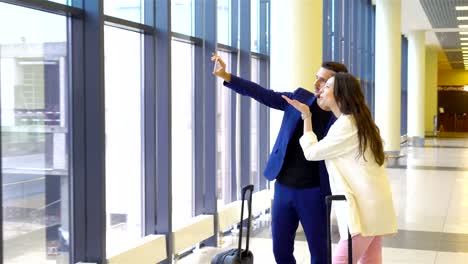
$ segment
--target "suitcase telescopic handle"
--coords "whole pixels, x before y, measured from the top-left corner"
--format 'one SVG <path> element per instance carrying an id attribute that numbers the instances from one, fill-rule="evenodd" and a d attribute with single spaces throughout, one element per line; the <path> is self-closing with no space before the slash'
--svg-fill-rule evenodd
<path id="1" fill-rule="evenodd" d="M 326 203 L 327 217 L 326 215 L 327 221 L 326 220 L 327 228 L 331 228 L 330 212 L 332 201 L 347 201 L 346 196 L 344 195 L 329 195 L 325 197 Z M 331 264 L 332 257 L 331 248 L 331 237 L 330 230 L 328 230 L 327 235 L 327 242 L 328 263 Z M 352 240 L 351 235 L 348 228 L 348 262 L 352 264 Z"/>
<path id="2" fill-rule="evenodd" d="M 238 251 L 237 253 L 240 258 L 242 257 L 241 254 L 242 239 L 243 221 L 244 206 L 245 198 L 247 192 L 250 191 L 249 195 L 248 204 L 248 214 L 246 242 L 246 252 L 248 252 L 249 248 L 250 227 L 251 225 L 252 204 L 252 194 L 254 189 L 254 185 L 250 184 L 251 185 L 247 185 L 242 188 L 242 200 L 240 226 L 239 236 Z"/>

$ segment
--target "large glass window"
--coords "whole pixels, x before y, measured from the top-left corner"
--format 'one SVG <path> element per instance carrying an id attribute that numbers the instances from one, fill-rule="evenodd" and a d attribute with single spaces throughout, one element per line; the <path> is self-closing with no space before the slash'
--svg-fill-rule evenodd
<path id="1" fill-rule="evenodd" d="M 257 189 L 259 185 L 259 179 L 260 175 L 259 168 L 259 134 L 258 136 L 259 128 L 259 108 L 260 106 L 258 102 L 252 99 L 251 100 L 251 107 L 250 130 L 250 136 L 251 140 L 250 155 L 251 159 L 250 166 L 250 181 Z M 260 63 L 258 58 L 253 57 L 251 61 L 251 80 L 256 83 L 259 83 L 259 67 Z"/>
<path id="2" fill-rule="evenodd" d="M 218 208 L 227 203 L 231 202 L 231 164 L 232 154 L 231 139 L 234 135 L 231 124 L 232 121 L 231 116 L 231 100 L 233 93 L 231 90 L 223 85 L 223 79 L 217 77 L 216 100 L 216 179 L 217 187 L 216 191 L 218 203 Z M 218 55 L 220 55 L 225 62 L 229 72 L 230 70 L 230 54 L 226 52 L 218 51 Z"/>
<path id="3" fill-rule="evenodd" d="M 374 53 L 375 23 L 375 8 L 369 0 L 355 0 L 345 1 L 323 0 L 324 10 L 326 14 L 324 17 L 324 31 L 323 35 L 324 41 L 323 54 L 324 60 L 331 60 L 340 62 L 346 64 L 349 71 L 361 80 L 361 84 L 365 92 L 367 103 L 373 112 L 374 90 L 374 72 L 375 68 L 374 61 L 375 57 Z"/>
<path id="4" fill-rule="evenodd" d="M 142 129 L 142 106 L 141 34 L 107 26 L 105 26 L 105 107 L 106 151 L 106 194 L 107 248 L 108 256 L 112 254 L 126 248 L 142 236 L 142 210 L 143 206 L 142 195 L 143 186 L 142 175 L 142 142 L 143 138 Z"/>
<path id="5" fill-rule="evenodd" d="M 69 123 L 67 111 L 69 102 L 68 91 L 67 22 L 65 17 L 1 3 L 0 4 L 0 63 L 2 174 L 3 230 L 3 263 L 69 263 L 69 239 L 71 230 L 69 216 L 69 188 L 70 178 L 68 162 L 69 139 L 68 134 Z M 27 24 L 23 21 L 35 21 Z"/>
<path id="6" fill-rule="evenodd" d="M 144 21 L 144 17 L 143 16 L 144 12 L 143 7 L 143 0 L 104 0 L 104 13 L 107 15 L 116 17 L 140 23 Z"/>
<path id="7" fill-rule="evenodd" d="M 172 130 L 172 197 L 173 229 L 178 228 L 192 218 L 194 209 L 193 200 L 193 172 L 194 150 L 194 126 L 193 122 L 194 108 L 194 91 L 193 68 L 194 55 L 193 44 L 172 40 L 172 102 L 171 106 L 172 120 L 171 126 Z"/>
<path id="8" fill-rule="evenodd" d="M 194 5 L 194 0 L 171 0 L 171 24 L 172 32 L 175 32 L 191 36 L 195 35 L 194 34 L 194 24 L 195 26 L 194 14 L 195 10 Z"/>
<path id="9" fill-rule="evenodd" d="M 231 43 L 231 12 L 232 14 L 231 7 L 231 0 L 218 0 L 217 3 L 217 39 L 218 43 L 221 43 L 226 45 L 230 45 Z"/>

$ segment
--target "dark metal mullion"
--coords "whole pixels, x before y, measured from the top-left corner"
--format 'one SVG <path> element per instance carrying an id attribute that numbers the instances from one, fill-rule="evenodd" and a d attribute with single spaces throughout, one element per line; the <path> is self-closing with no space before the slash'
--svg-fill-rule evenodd
<path id="1" fill-rule="evenodd" d="M 336 61 L 343 62 L 341 38 L 341 30 L 342 32 L 341 23 L 342 19 L 341 12 L 342 8 L 341 7 L 341 0 L 331 0 L 334 1 L 334 15 L 333 13 L 334 25 L 333 31 L 334 39 L 334 60 Z"/>
<path id="2" fill-rule="evenodd" d="M 86 206 L 85 213 L 86 216 L 85 261 L 90 262 L 106 263 L 106 205 L 105 200 L 106 196 L 105 179 L 105 106 L 104 85 L 105 81 L 104 70 L 104 50 L 103 5 L 102 1 L 84 1 L 84 9 L 86 13 L 86 18 L 84 22 L 84 85 L 85 105 L 84 109 L 85 115 L 85 192 L 86 198 L 85 202 Z"/>
<path id="3" fill-rule="evenodd" d="M 259 53 L 267 55 L 267 5 L 267 1 L 261 0 L 259 2 L 259 33 L 260 31 L 259 38 Z"/>
<path id="4" fill-rule="evenodd" d="M 251 161 L 250 152 L 250 147 L 251 143 L 250 138 L 251 128 L 250 130 L 251 106 L 251 98 L 244 96 L 242 96 L 240 100 L 240 143 L 239 141 L 240 149 L 240 186 L 244 186 L 250 184 L 250 165 Z M 239 76 L 246 79 L 251 79 L 251 57 L 250 53 L 251 49 L 251 10 L 250 1 L 240 1 L 240 17 L 240 47 L 239 51 L 240 71 Z"/>
<path id="5" fill-rule="evenodd" d="M 265 168 L 267 159 L 269 154 L 269 139 L 270 141 L 269 132 L 269 108 L 262 104 L 259 104 L 258 127 L 257 139 L 259 143 L 258 154 L 258 159 L 259 185 L 256 190 L 262 190 L 267 188 L 266 183 L 266 179 L 263 175 L 263 168 Z M 267 34 L 268 27 L 267 22 L 267 17 L 269 5 L 268 1 L 260 1 L 260 14 L 259 18 L 260 28 L 259 30 L 260 34 L 259 41 L 260 45 L 259 49 L 261 54 L 265 54 L 266 58 L 259 58 L 259 84 L 263 87 L 269 87 L 268 82 L 268 74 L 269 70 L 268 63 L 268 57 L 267 36 L 270 34 Z"/>
<path id="6" fill-rule="evenodd" d="M 176 39 L 188 43 L 196 45 L 203 45 L 203 41 L 201 38 L 197 37 L 195 37 L 183 34 L 176 32 L 171 32 L 171 36 Z"/>
<path id="7" fill-rule="evenodd" d="M 204 151 L 205 158 L 204 162 L 205 167 L 205 171 L 204 175 L 205 179 L 205 213 L 215 215 L 214 232 L 216 234 L 218 227 L 217 211 L 216 180 L 216 140 L 212 140 L 216 138 L 216 102 L 217 98 L 212 95 L 216 94 L 216 77 L 211 73 L 212 69 L 211 53 L 216 51 L 217 35 L 216 27 L 217 23 L 217 4 L 215 0 L 203 1 L 205 5 L 205 38 L 204 69 L 205 78 L 204 89 L 204 97 L 205 101 L 204 105 L 205 125 L 205 153 Z M 208 245 L 217 246 L 217 241 L 215 236 Z"/>
<path id="8" fill-rule="evenodd" d="M 407 113 L 408 109 L 407 105 L 408 99 L 408 81 L 407 83 L 408 77 L 408 41 L 406 37 L 402 35 L 401 38 L 401 103 L 400 110 L 401 108 L 400 115 L 400 136 L 407 134 L 407 121 L 408 117 Z"/>
<path id="9" fill-rule="evenodd" d="M 353 41 L 354 49 L 350 51 L 352 56 L 355 70 L 354 74 L 364 81 L 364 79 L 361 73 L 361 67 L 362 63 L 360 62 L 361 54 L 361 49 L 360 44 L 362 39 L 361 34 L 362 29 L 361 24 L 363 16 L 361 11 L 362 9 L 360 4 L 361 0 L 353 0 L 353 11 L 354 11 L 351 15 L 352 25 L 352 29 Z"/>
<path id="10" fill-rule="evenodd" d="M 154 34 L 143 34 L 143 56 L 144 82 L 142 102 L 145 102 L 142 108 L 143 120 L 142 146 L 143 148 L 143 173 L 144 181 L 143 192 L 144 201 L 143 224 L 144 228 L 143 232 L 145 236 L 156 233 L 156 157 L 157 150 L 156 147 L 156 95 L 155 62 L 156 64 L 155 38 Z M 154 20 L 155 8 L 154 1 L 145 1 L 145 16 L 145 24 L 155 26 L 155 18 Z"/>
<path id="11" fill-rule="evenodd" d="M 230 159 L 231 173 L 230 177 L 231 183 L 231 201 L 236 201 L 238 196 L 237 187 L 237 163 L 236 146 L 237 142 L 236 137 L 236 129 L 237 111 L 236 113 L 237 105 L 237 97 L 236 93 L 232 92 L 230 93 L 231 103 L 231 108 L 230 112 L 231 122 L 230 127 L 232 131 L 230 140 L 231 140 L 230 144 L 231 148 Z M 237 59 L 239 55 L 238 50 L 238 33 L 239 29 L 238 25 L 239 17 L 239 0 L 232 0 L 231 3 L 231 30 L 231 47 L 235 47 L 235 52 L 231 53 L 231 72 L 235 75 L 240 75 L 237 71 L 238 65 L 238 59 Z"/>
<path id="12" fill-rule="evenodd" d="M 374 59 L 372 55 L 372 43 L 375 42 L 371 31 L 372 29 L 372 25 L 373 21 L 372 16 L 372 4 L 367 3 L 365 11 L 366 15 L 366 22 L 365 26 L 366 36 L 366 59 L 367 57 L 366 64 L 366 79 L 368 80 L 367 89 L 366 100 L 369 106 L 371 112 L 373 115 L 374 110 L 371 102 L 372 98 L 371 90 L 373 89 L 373 84 L 372 65 L 374 65 Z"/>
<path id="13" fill-rule="evenodd" d="M 376 25 L 376 10 L 375 6 L 371 6 L 370 11 L 370 30 L 369 34 L 370 34 L 369 40 L 370 44 L 370 60 L 371 70 L 370 68 L 371 76 L 371 86 L 369 90 L 371 91 L 371 95 L 369 99 L 369 105 L 373 116 L 374 118 L 375 112 L 375 88 L 376 90 L 375 83 L 375 39 L 376 33 L 375 35 Z"/>
<path id="14" fill-rule="evenodd" d="M 259 131 L 258 135 L 259 149 L 258 162 L 259 170 L 259 185 L 257 190 L 262 190 L 267 188 L 267 182 L 265 177 L 263 177 L 263 168 L 265 168 L 269 153 L 270 153 L 269 148 L 270 135 L 269 122 L 269 108 L 260 103 L 259 114 Z M 259 78 L 259 82 L 262 87 L 269 87 L 269 60 L 261 59 L 260 58 L 259 63 L 260 68 L 259 71 L 260 75 Z"/>
<path id="15" fill-rule="evenodd" d="M 354 8 L 353 5 L 353 0 L 347 0 L 343 2 L 342 10 L 343 18 L 342 16 L 343 22 L 343 27 L 341 32 L 343 37 L 343 51 L 344 63 L 349 67 L 350 71 L 354 73 L 354 61 L 352 61 L 350 54 L 352 49 L 354 45 L 352 37 L 353 35 L 352 28 L 353 30 L 353 20 L 351 19 L 351 15 Z"/>
<path id="16" fill-rule="evenodd" d="M 166 235 L 166 247 L 168 259 L 170 259 L 173 253 L 172 240 L 171 242 L 172 226 L 172 185 L 171 168 L 172 164 L 171 139 L 171 50 L 171 0 L 156 0 L 155 26 L 157 34 L 155 36 L 155 48 L 157 55 L 157 63 L 155 63 L 156 93 L 156 160 L 155 158 L 156 168 L 156 233 Z M 165 263 L 170 262 L 166 259 Z"/>
<path id="17" fill-rule="evenodd" d="M 104 16 L 104 23 L 109 26 L 116 27 L 121 29 L 128 30 L 139 33 L 154 34 L 154 30 L 155 31 L 153 27 L 146 24 L 143 24 L 123 19 L 116 17 L 105 15 Z"/>
<path id="18" fill-rule="evenodd" d="M 330 14 L 330 6 L 329 1 L 331 0 L 323 0 L 323 5 L 322 14 L 323 18 L 322 29 L 322 53 L 323 61 L 328 61 L 332 58 L 330 54 L 331 51 L 330 42 L 331 33 L 330 26 L 331 25 L 330 20 L 331 15 Z"/>
<path id="19" fill-rule="evenodd" d="M 262 59 L 268 59 L 269 57 L 268 55 L 255 52 L 252 52 L 250 53 L 253 58 Z"/>
<path id="20" fill-rule="evenodd" d="M 203 212 L 204 202 L 204 185 L 203 181 L 204 167 L 204 144 L 206 143 L 204 137 L 204 115 L 203 110 L 204 98 L 203 87 L 204 83 L 203 54 L 203 45 L 194 45 L 194 61 L 189 62 L 195 65 L 193 74 L 194 78 L 194 86 L 193 91 L 194 95 L 193 110 L 194 114 L 193 131 L 193 141 L 194 153 L 193 158 L 194 162 L 193 181 L 194 186 L 193 201 L 194 207 L 192 213 L 192 217 L 200 214 Z M 202 1 L 198 0 L 195 0 L 194 7 L 195 5 L 195 36 L 199 37 L 203 35 L 204 30 L 202 21 L 204 14 Z"/>
<path id="21" fill-rule="evenodd" d="M 217 50 L 221 50 L 223 51 L 232 53 L 233 52 L 237 52 L 237 48 L 223 44 L 219 43 L 217 43 L 217 47 L 216 48 Z"/>
<path id="22" fill-rule="evenodd" d="M 216 142 L 212 139 L 216 138 L 216 96 L 216 82 L 215 77 L 212 73 L 211 53 L 215 51 L 216 47 L 216 14 L 217 10 L 216 1 L 212 0 L 196 0 L 195 7 L 196 5 L 195 14 L 196 20 L 195 35 L 203 38 L 205 45 L 195 46 L 195 111 L 196 117 L 195 144 L 196 152 L 195 159 L 196 163 L 195 184 L 195 215 L 206 214 L 210 214 L 215 216 L 214 233 L 217 234 L 217 221 L 216 212 L 217 208 L 216 187 Z M 206 245 L 215 246 L 217 242 L 216 235 L 202 242 Z"/>
<path id="23" fill-rule="evenodd" d="M 70 172 L 70 211 L 70 257 L 71 263 L 75 263 L 86 260 L 86 206 L 85 202 L 86 198 L 86 189 L 85 182 L 86 173 L 85 169 L 86 165 L 85 159 L 86 155 L 85 150 L 85 115 L 83 110 L 85 105 L 84 62 L 84 23 L 82 19 L 70 18 L 68 33 L 70 37 L 68 44 L 68 62 L 70 66 L 69 72 L 70 76 L 68 84 L 70 97 L 70 111 L 68 111 L 68 115 L 70 127 L 69 131 L 70 144 L 69 151 L 70 159 L 69 164 Z"/>
<path id="24" fill-rule="evenodd" d="M 61 4 L 49 1 L 41 0 L 0 0 L 2 2 L 18 6 L 34 9 L 51 13 L 59 15 L 70 16 L 77 18 L 84 18 L 84 13 L 83 9 L 66 5 Z M 78 6 L 77 4 L 73 6 Z"/>

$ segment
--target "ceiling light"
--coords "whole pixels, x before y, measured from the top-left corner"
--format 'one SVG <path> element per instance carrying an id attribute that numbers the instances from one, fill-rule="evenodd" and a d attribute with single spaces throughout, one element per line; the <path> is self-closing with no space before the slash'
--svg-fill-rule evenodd
<path id="1" fill-rule="evenodd" d="M 468 38 L 464 37 L 460 38 L 460 41 L 468 41 Z"/>
<path id="2" fill-rule="evenodd" d="M 468 20 L 468 17 L 464 16 L 465 17 L 457 17 L 457 20 Z"/>
<path id="3" fill-rule="evenodd" d="M 468 25 L 459 25 L 459 28 L 468 28 Z"/>
<path id="4" fill-rule="evenodd" d="M 468 91 L 468 85 L 464 85 L 464 91 Z"/>
<path id="5" fill-rule="evenodd" d="M 462 35 L 467 35 L 468 33 L 468 31 L 460 31 L 459 34 Z"/>
<path id="6" fill-rule="evenodd" d="M 468 45 L 468 42 L 462 42 L 461 45 L 464 46 Z"/>
<path id="7" fill-rule="evenodd" d="M 468 6 L 456 6 L 456 10 L 468 10 Z"/>
<path id="8" fill-rule="evenodd" d="M 461 47 L 462 50 L 468 50 L 468 47 Z"/>

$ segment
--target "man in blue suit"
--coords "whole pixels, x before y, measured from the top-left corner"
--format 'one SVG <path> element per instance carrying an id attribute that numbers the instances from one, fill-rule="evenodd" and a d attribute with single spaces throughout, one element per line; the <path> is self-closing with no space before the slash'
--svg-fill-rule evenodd
<path id="1" fill-rule="evenodd" d="M 230 74 L 226 70 L 225 64 L 219 56 L 213 55 L 211 59 L 216 62 L 214 74 L 223 79 L 225 86 L 242 95 L 248 96 L 269 107 L 284 111 L 281 127 L 274 146 L 264 171 L 264 176 L 269 180 L 276 180 L 274 198 L 272 208 L 272 232 L 273 250 L 276 262 L 280 264 L 292 264 L 297 263 L 293 255 L 295 237 L 299 222 L 302 224 L 309 248 L 312 264 L 326 263 L 326 219 L 325 196 L 330 194 L 328 175 L 323 161 L 306 161 L 298 140 L 303 134 L 303 124 L 300 112 L 286 102 L 282 97 L 283 94 L 292 99 L 296 99 L 308 105 L 312 114 L 313 129 L 319 141 L 325 136 L 335 119 L 329 110 L 320 108 L 320 94 L 327 80 L 337 72 L 347 72 L 346 66 L 336 62 L 324 62 L 316 74 L 314 86 L 317 97 L 306 89 L 298 88 L 293 92 L 277 92 L 263 88 L 257 84 Z"/>

